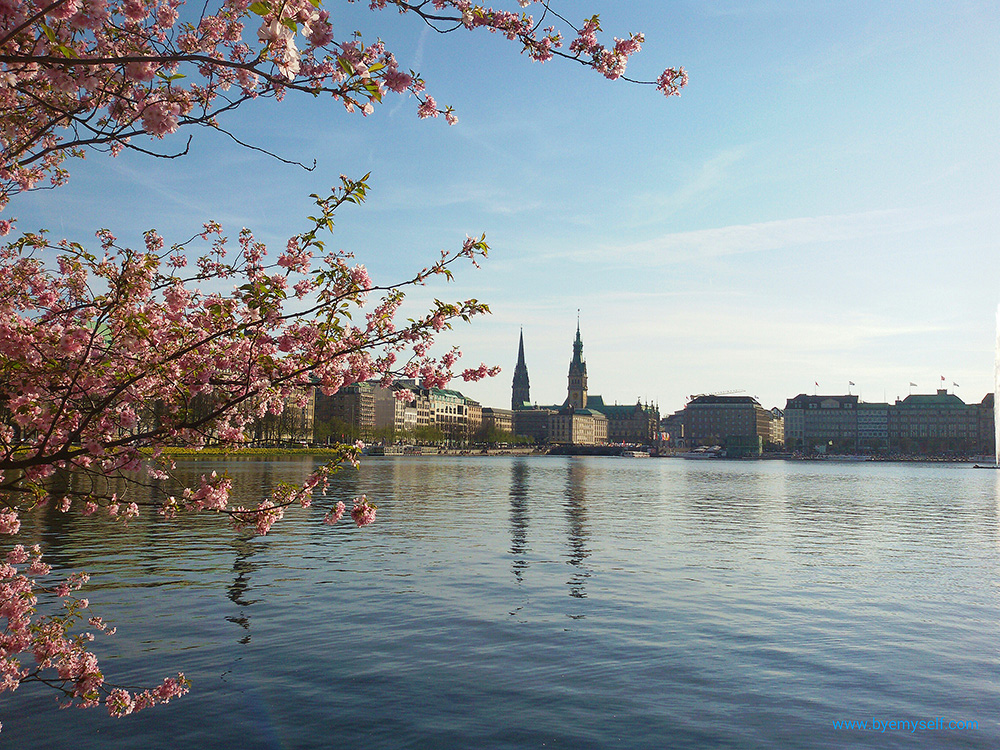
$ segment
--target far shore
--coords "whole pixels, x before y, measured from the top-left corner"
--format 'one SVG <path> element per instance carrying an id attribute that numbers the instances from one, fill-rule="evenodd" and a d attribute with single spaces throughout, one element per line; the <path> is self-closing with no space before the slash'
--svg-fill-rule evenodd
<path id="1" fill-rule="evenodd" d="M 163 454 L 174 457 L 242 457 L 327 456 L 334 457 L 340 454 L 337 449 L 319 446 L 285 447 L 255 447 L 229 448 L 218 446 L 207 446 L 201 449 L 164 447 Z M 550 455 L 549 450 L 535 447 L 511 447 L 511 448 L 465 449 L 441 448 L 434 452 L 405 454 L 409 456 L 545 456 Z M 862 461 L 885 463 L 931 462 L 941 463 L 994 464 L 993 458 L 984 456 L 954 457 L 930 456 L 872 456 Z M 839 455 L 819 456 L 806 456 L 783 453 L 764 454 L 758 458 L 730 458 L 720 457 L 707 460 L 716 461 L 780 460 L 797 461 L 837 462 L 845 459 Z M 683 456 L 667 454 L 653 458 L 683 458 Z M 389 454 L 390 458 L 400 457 L 399 454 Z M 371 455 L 364 458 L 384 457 L 380 455 Z"/>

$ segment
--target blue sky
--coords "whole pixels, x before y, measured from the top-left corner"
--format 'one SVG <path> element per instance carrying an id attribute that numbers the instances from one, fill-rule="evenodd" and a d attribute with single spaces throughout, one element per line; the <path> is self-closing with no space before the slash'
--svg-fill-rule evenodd
<path id="1" fill-rule="evenodd" d="M 663 99 L 653 88 L 612 81 L 567 61 L 532 63 L 510 43 L 482 33 L 433 34 L 414 18 L 327 0 L 336 28 L 382 37 L 404 67 L 418 69 L 438 103 L 456 107 L 459 125 L 415 118 L 416 101 L 394 97 L 365 120 L 326 100 L 267 102 L 241 109 L 226 123 L 239 138 L 318 167 L 310 173 L 245 149 L 212 132 L 195 132 L 190 156 L 170 162 L 129 154 L 113 159 L 94 154 L 73 168 L 68 187 L 22 197 L 11 205 L 23 231 L 47 225 L 55 234 L 85 241 L 101 225 L 137 243 L 142 230 L 156 226 L 170 240 L 188 238 L 207 218 L 222 222 L 233 237 L 244 224 L 279 247 L 311 209 L 309 195 L 336 185 L 338 175 L 372 173 L 369 202 L 339 214 L 334 245 L 354 252 L 378 281 L 396 281 L 472 235 L 486 232 L 492 251 L 482 270 L 461 270 L 457 282 L 412 293 L 413 308 L 432 297 L 476 297 L 489 303 L 494 315 L 457 328 L 441 341 L 463 347 L 464 362 L 500 364 L 504 372 L 489 382 L 456 386 L 487 405 L 507 406 L 519 330 L 523 327 L 534 401 L 562 402 L 579 308 L 591 389 L 610 402 L 656 401 L 664 414 L 682 408 L 689 394 L 737 389 L 777 407 L 799 392 L 852 392 L 871 402 L 935 390 L 942 381 L 969 403 L 993 389 L 996 312 L 1000 297 L 1000 6 L 995 2 L 671 2 L 567 0 L 557 7 L 574 21 L 599 12 L 607 37 L 643 30 L 647 42 L 627 70 L 630 77 L 652 79 L 667 66 L 685 66 L 692 79 L 680 98 Z"/>

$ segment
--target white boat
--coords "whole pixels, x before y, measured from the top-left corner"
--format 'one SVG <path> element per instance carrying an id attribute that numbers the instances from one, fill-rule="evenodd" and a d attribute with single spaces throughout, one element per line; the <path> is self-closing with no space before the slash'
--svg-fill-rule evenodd
<path id="1" fill-rule="evenodd" d="M 690 451 L 677 454 L 680 457 L 688 459 L 706 459 L 719 458 L 723 456 L 724 452 L 721 446 L 702 446 Z"/>
<path id="2" fill-rule="evenodd" d="M 637 450 L 626 450 L 621 453 L 622 457 L 641 458 L 649 458 L 651 454 L 647 451 Z"/>

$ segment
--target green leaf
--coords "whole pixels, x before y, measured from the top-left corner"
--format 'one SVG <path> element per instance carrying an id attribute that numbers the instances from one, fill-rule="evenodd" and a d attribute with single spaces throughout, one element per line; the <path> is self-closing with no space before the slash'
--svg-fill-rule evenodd
<path id="1" fill-rule="evenodd" d="M 271 13 L 272 8 L 269 2 L 265 2 L 258 1 L 252 3 L 249 7 L 250 11 L 260 16 L 265 16 Z"/>

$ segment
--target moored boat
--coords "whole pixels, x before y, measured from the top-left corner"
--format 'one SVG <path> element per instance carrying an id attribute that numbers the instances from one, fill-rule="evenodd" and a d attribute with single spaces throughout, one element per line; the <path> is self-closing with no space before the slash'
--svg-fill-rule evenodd
<path id="1" fill-rule="evenodd" d="M 701 446 L 687 452 L 676 454 L 680 457 L 687 459 L 705 459 L 720 458 L 724 456 L 724 451 L 721 446 Z"/>

